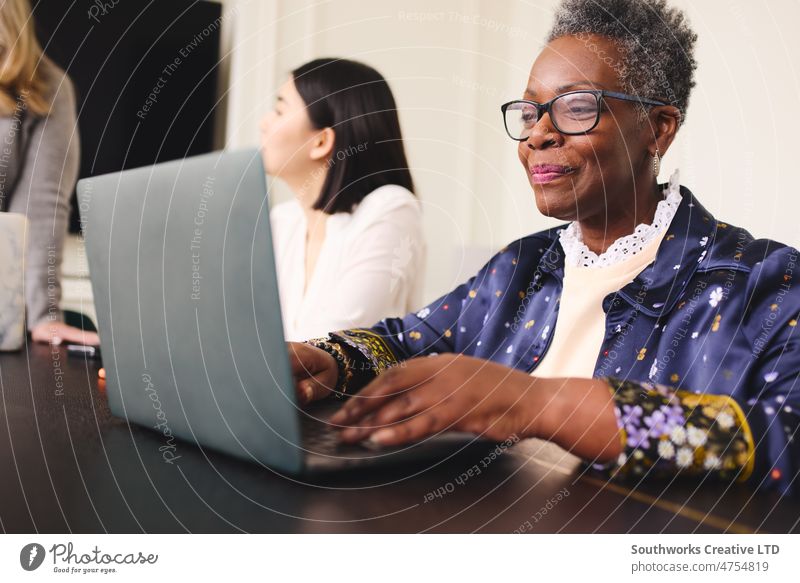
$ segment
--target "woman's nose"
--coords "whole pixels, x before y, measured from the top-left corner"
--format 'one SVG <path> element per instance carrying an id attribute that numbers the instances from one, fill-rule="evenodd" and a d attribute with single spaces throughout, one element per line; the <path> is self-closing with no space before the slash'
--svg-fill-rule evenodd
<path id="1" fill-rule="evenodd" d="M 554 125 L 550 119 L 549 114 L 545 114 L 536 124 L 532 129 L 525 143 L 530 149 L 541 149 L 553 146 L 563 139 L 563 136 L 555 129 Z"/>

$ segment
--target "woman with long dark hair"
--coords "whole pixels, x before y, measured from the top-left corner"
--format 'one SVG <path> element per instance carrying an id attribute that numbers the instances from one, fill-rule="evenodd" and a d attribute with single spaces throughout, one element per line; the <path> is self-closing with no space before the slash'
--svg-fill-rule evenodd
<path id="1" fill-rule="evenodd" d="M 420 306 L 425 253 L 420 210 L 404 150 L 395 101 L 386 80 L 373 68 L 350 60 L 316 59 L 294 70 L 278 92 L 274 109 L 266 114 L 261 123 L 261 150 L 267 174 L 284 180 L 293 192 L 295 198 L 272 208 L 271 217 L 285 332 L 288 339 L 302 339 L 320 335 L 331 329 L 371 325 L 383 317 L 401 314 Z"/>

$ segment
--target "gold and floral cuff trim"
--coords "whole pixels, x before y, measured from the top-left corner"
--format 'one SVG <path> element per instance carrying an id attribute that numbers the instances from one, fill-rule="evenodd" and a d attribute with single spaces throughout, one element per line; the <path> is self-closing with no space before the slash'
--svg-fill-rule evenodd
<path id="1" fill-rule="evenodd" d="M 639 382 L 606 376 L 614 402 L 623 450 L 615 464 L 595 467 L 608 470 L 615 474 L 639 476 L 670 473 L 696 474 L 713 472 L 726 479 L 746 480 L 752 472 L 754 463 L 754 444 L 750 428 L 740 406 L 730 396 L 695 393 L 649 382 Z"/>
<path id="2" fill-rule="evenodd" d="M 331 340 L 342 342 L 355 349 L 366 359 L 366 363 L 353 363 L 356 368 L 363 368 L 362 373 L 370 372 L 372 376 L 376 376 L 386 370 L 398 364 L 398 360 L 386 342 L 383 337 L 367 329 L 350 329 L 330 333 Z"/>

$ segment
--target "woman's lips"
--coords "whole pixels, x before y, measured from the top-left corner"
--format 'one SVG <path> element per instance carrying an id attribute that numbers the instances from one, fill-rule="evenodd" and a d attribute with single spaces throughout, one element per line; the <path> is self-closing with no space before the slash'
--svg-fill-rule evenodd
<path id="1" fill-rule="evenodd" d="M 536 165 L 529 168 L 532 181 L 538 184 L 547 183 L 567 175 L 573 172 L 575 168 L 559 165 L 546 164 L 542 165 Z"/>

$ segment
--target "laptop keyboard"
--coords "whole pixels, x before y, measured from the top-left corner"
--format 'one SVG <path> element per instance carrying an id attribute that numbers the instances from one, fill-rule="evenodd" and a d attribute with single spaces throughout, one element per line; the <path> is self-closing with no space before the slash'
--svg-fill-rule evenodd
<path id="1" fill-rule="evenodd" d="M 301 423 L 304 447 L 311 452 L 326 455 L 346 455 L 359 454 L 363 455 L 371 453 L 386 452 L 387 448 L 366 441 L 355 444 L 346 444 L 339 441 L 337 429 L 309 415 L 303 415 Z"/>

